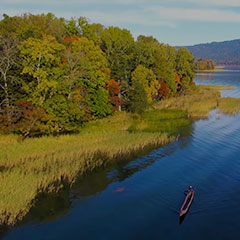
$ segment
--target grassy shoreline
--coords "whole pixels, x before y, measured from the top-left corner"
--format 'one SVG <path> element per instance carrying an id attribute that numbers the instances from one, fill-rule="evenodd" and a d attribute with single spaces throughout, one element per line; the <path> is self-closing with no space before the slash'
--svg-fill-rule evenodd
<path id="1" fill-rule="evenodd" d="M 196 70 L 196 73 L 208 73 L 223 72 L 228 71 L 228 70 L 221 68 L 214 68 L 216 69 L 202 70 Z"/>
<path id="2" fill-rule="evenodd" d="M 220 99 L 218 109 L 219 107 L 219 110 L 225 114 L 234 115 L 238 114 L 240 110 L 240 98 L 233 98 L 227 97 L 229 98 L 224 98 Z"/>
<path id="3" fill-rule="evenodd" d="M 211 89 L 220 90 L 218 91 L 223 90 L 234 90 L 238 88 L 234 86 L 225 86 L 217 85 L 219 86 L 211 85 L 201 85 L 200 88 L 205 89 Z"/>
<path id="4" fill-rule="evenodd" d="M 146 154 L 159 147 L 174 141 L 177 137 L 172 135 L 177 129 L 190 123 L 184 111 L 169 110 L 167 111 L 155 111 L 154 116 L 147 114 L 141 116 L 122 112 L 102 120 L 95 121 L 86 125 L 78 135 L 68 135 L 56 137 L 47 137 L 28 139 L 21 143 L 17 142 L 17 136 L 0 136 L 0 170 L 1 168 L 0 180 L 3 187 L 0 192 L 0 224 L 12 225 L 21 220 L 29 211 L 34 204 L 36 197 L 43 192 L 56 192 L 63 186 L 62 183 L 65 182 L 71 185 L 79 175 L 83 175 L 94 170 L 105 166 L 115 161 L 130 160 Z M 160 121 L 159 129 L 155 129 L 155 122 Z M 167 125 L 169 118 L 172 118 L 171 123 L 168 123 L 168 129 L 162 128 Z M 137 124 L 134 130 L 130 126 Z"/>
<path id="5" fill-rule="evenodd" d="M 161 146 L 173 142 L 176 138 L 176 134 L 180 128 L 189 125 L 194 118 L 207 118 L 210 110 L 219 107 L 221 111 L 236 114 L 240 109 L 239 99 L 220 99 L 219 87 L 200 86 L 198 92 L 192 95 L 171 98 L 157 103 L 141 115 L 133 114 L 122 112 L 101 120 L 91 122 L 84 127 L 79 134 L 73 135 L 67 135 L 56 137 L 47 137 L 28 139 L 21 143 L 17 142 L 17 136 L 10 135 L 4 136 L 0 136 L 0 180 L 3 186 L 0 192 L 0 224 L 13 225 L 24 217 L 34 205 L 36 197 L 43 192 L 56 192 L 63 187 L 63 182 L 73 184 L 77 177 L 105 166 L 115 161 L 130 160 L 140 156 L 144 155 Z"/>
<path id="6" fill-rule="evenodd" d="M 199 86 L 199 91 L 191 95 L 188 95 L 172 98 L 162 101 L 155 105 L 155 109 L 159 109 L 159 110 L 167 108 L 170 109 L 179 109 L 184 110 L 188 112 L 188 117 L 195 119 L 203 118 L 207 118 L 210 110 L 217 108 L 219 99 L 220 99 L 220 93 L 217 89 L 213 88 L 210 89 L 203 86 Z"/>

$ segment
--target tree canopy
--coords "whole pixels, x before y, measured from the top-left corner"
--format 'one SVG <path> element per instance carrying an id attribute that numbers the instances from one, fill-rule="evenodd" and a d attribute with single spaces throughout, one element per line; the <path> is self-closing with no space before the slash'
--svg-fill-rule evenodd
<path id="1" fill-rule="evenodd" d="M 69 20 L 58 18 L 51 13 L 38 15 L 28 14 L 11 17 L 5 15 L 0 24 L 0 131 L 20 133 L 26 135 L 52 134 L 78 131 L 84 123 L 93 119 L 103 118 L 115 111 L 125 110 L 140 113 L 151 103 L 168 97 L 186 93 L 186 89 L 191 88 L 194 76 L 193 69 L 194 58 L 188 50 L 184 48 L 177 50 L 173 47 L 161 43 L 152 36 L 139 36 L 135 41 L 130 31 L 111 26 L 106 28 L 100 23 L 91 23 L 86 17 L 73 18 Z"/>

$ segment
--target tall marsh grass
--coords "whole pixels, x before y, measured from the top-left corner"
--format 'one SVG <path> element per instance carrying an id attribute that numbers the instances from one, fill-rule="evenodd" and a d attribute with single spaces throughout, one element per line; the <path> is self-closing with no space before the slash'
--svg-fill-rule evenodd
<path id="1" fill-rule="evenodd" d="M 44 137 L 31 139 L 27 139 L 21 143 L 17 142 L 18 137 L 13 135 L 5 136 L 0 136 L 0 180 L 1 184 L 0 197 L 0 223 L 3 224 L 11 225 L 22 219 L 29 211 L 33 205 L 37 195 L 43 192 L 48 192 L 57 191 L 62 187 L 62 183 L 65 182 L 72 184 L 78 176 L 93 171 L 98 168 L 110 164 L 114 161 L 120 161 L 134 158 L 147 153 L 152 150 L 162 145 L 174 141 L 175 137 L 168 134 L 175 132 L 180 127 L 189 123 L 185 118 L 184 122 L 185 113 L 181 111 L 164 110 L 146 113 L 142 116 L 124 113 L 120 113 L 105 119 L 92 122 L 88 124 L 82 129 L 80 134 L 74 135 L 67 135 L 56 137 Z M 135 121 L 141 122 L 146 128 L 138 128 L 134 133 L 128 130 Z M 163 131 L 165 125 L 168 121 L 172 122 L 167 129 Z M 158 118 L 162 125 L 158 124 Z M 182 117 L 180 122 L 178 116 Z"/>
<path id="2" fill-rule="evenodd" d="M 219 107 L 219 110 L 226 114 L 234 114 L 232 115 L 239 113 L 240 111 L 240 98 L 233 98 L 227 97 L 229 98 L 224 98 L 220 99 L 218 109 Z"/>
<path id="3" fill-rule="evenodd" d="M 198 92 L 192 95 L 181 96 L 167 99 L 158 103 L 153 107 L 156 109 L 180 109 L 186 111 L 187 111 L 189 117 L 194 118 L 207 118 L 210 110 L 214 109 L 218 106 L 218 102 L 220 98 L 220 94 L 217 90 L 213 88 L 213 89 L 206 88 L 201 86 Z"/>

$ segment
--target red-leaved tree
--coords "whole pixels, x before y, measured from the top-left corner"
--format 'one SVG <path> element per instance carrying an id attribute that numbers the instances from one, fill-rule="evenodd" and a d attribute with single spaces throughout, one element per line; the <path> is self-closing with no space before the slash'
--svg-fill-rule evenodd
<path id="1" fill-rule="evenodd" d="M 165 99 L 169 97 L 170 90 L 168 84 L 162 81 L 160 83 L 160 87 L 158 91 L 158 98 L 161 99 Z"/>
<path id="2" fill-rule="evenodd" d="M 120 106 L 122 105 L 122 101 L 119 97 L 120 89 L 118 82 L 113 79 L 110 79 L 106 86 L 107 91 L 108 90 L 110 97 L 110 102 L 112 105 L 114 110 L 117 111 L 118 111 Z"/>

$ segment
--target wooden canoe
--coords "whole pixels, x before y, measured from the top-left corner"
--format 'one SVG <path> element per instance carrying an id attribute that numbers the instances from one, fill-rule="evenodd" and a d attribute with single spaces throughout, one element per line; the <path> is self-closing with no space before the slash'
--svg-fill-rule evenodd
<path id="1" fill-rule="evenodd" d="M 188 211 L 191 205 L 194 198 L 194 191 L 190 192 L 189 192 L 186 197 L 184 202 L 180 210 L 180 218 L 184 216 Z"/>

